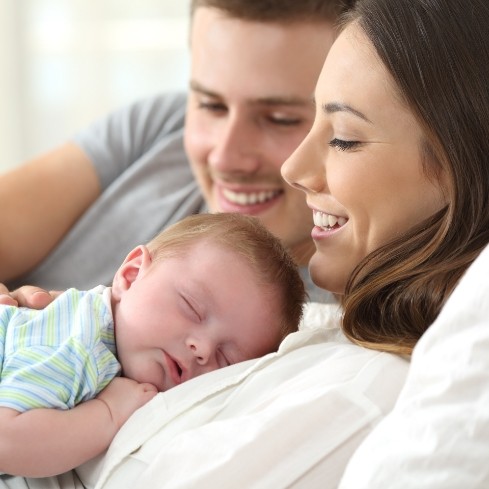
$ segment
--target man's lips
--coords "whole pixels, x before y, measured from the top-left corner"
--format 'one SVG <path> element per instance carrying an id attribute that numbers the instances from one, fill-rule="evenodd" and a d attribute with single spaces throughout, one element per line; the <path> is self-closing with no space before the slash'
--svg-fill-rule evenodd
<path id="1" fill-rule="evenodd" d="M 247 189 L 243 188 L 237 189 L 232 189 L 228 186 L 224 186 L 217 184 L 215 185 L 216 192 L 217 204 L 219 211 L 228 212 L 237 212 L 249 214 L 259 214 L 274 206 L 277 200 L 283 193 L 283 189 Z"/>
<path id="2" fill-rule="evenodd" d="M 283 191 L 279 190 L 271 190 L 249 191 L 234 191 L 223 187 L 222 192 L 223 196 L 229 201 L 235 204 L 246 206 L 247 205 L 263 204 L 273 199 L 279 195 Z"/>

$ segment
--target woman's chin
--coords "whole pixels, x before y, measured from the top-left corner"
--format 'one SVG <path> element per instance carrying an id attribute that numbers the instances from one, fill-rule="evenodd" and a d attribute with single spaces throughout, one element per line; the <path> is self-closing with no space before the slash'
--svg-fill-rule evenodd
<path id="1" fill-rule="evenodd" d="M 309 265 L 309 270 L 312 281 L 319 287 L 335 294 L 341 295 L 344 294 L 346 279 L 341 279 L 344 275 L 332 261 L 331 259 L 327 259 L 322 253 L 316 252 L 311 258 Z"/>

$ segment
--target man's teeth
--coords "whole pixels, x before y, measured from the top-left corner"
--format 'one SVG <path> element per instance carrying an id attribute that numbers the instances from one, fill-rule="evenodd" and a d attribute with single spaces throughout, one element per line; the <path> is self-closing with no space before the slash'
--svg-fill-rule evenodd
<path id="1" fill-rule="evenodd" d="M 346 218 L 324 213 L 317 211 L 313 211 L 313 218 L 315 226 L 318 226 L 326 229 L 330 229 L 343 226 L 347 222 Z"/>
<path id="2" fill-rule="evenodd" d="M 241 192 L 235 192 L 228 189 L 223 189 L 223 193 L 227 200 L 233 203 L 240 205 L 246 205 L 261 204 L 266 202 L 272 199 L 277 196 L 281 192 L 278 190 L 272 190 L 256 192 L 247 193 Z"/>

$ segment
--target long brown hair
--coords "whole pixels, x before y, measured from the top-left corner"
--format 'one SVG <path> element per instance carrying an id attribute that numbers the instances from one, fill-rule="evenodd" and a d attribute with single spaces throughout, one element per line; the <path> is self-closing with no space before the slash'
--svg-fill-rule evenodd
<path id="1" fill-rule="evenodd" d="M 344 332 L 354 341 L 370 348 L 409 354 L 420 337 L 435 319 L 464 272 L 489 241 L 489 1 L 483 0 L 359 0 L 354 10 L 346 15 L 345 22 L 356 22 L 363 30 L 395 82 L 400 96 L 417 118 L 425 133 L 421 147 L 426 175 L 437 179 L 442 172 L 448 178 L 447 207 L 404 235 L 366 257 L 359 265 L 350 278 L 343 301 L 344 311 Z"/>

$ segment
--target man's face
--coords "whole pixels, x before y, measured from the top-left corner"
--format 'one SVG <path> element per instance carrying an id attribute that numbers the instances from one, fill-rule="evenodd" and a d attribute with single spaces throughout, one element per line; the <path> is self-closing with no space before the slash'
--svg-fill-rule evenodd
<path id="1" fill-rule="evenodd" d="M 289 24 L 249 22 L 227 17 L 217 9 L 201 7 L 194 14 L 191 38 L 192 68 L 185 134 L 185 146 L 195 175 L 211 212 L 236 212 L 255 215 L 288 246 L 298 263 L 306 264 L 314 249 L 311 238 L 312 218 L 302 193 L 287 185 L 280 175 L 280 167 L 308 133 L 314 118 L 312 95 L 326 55 L 333 41 L 332 24 L 304 22 Z"/>

